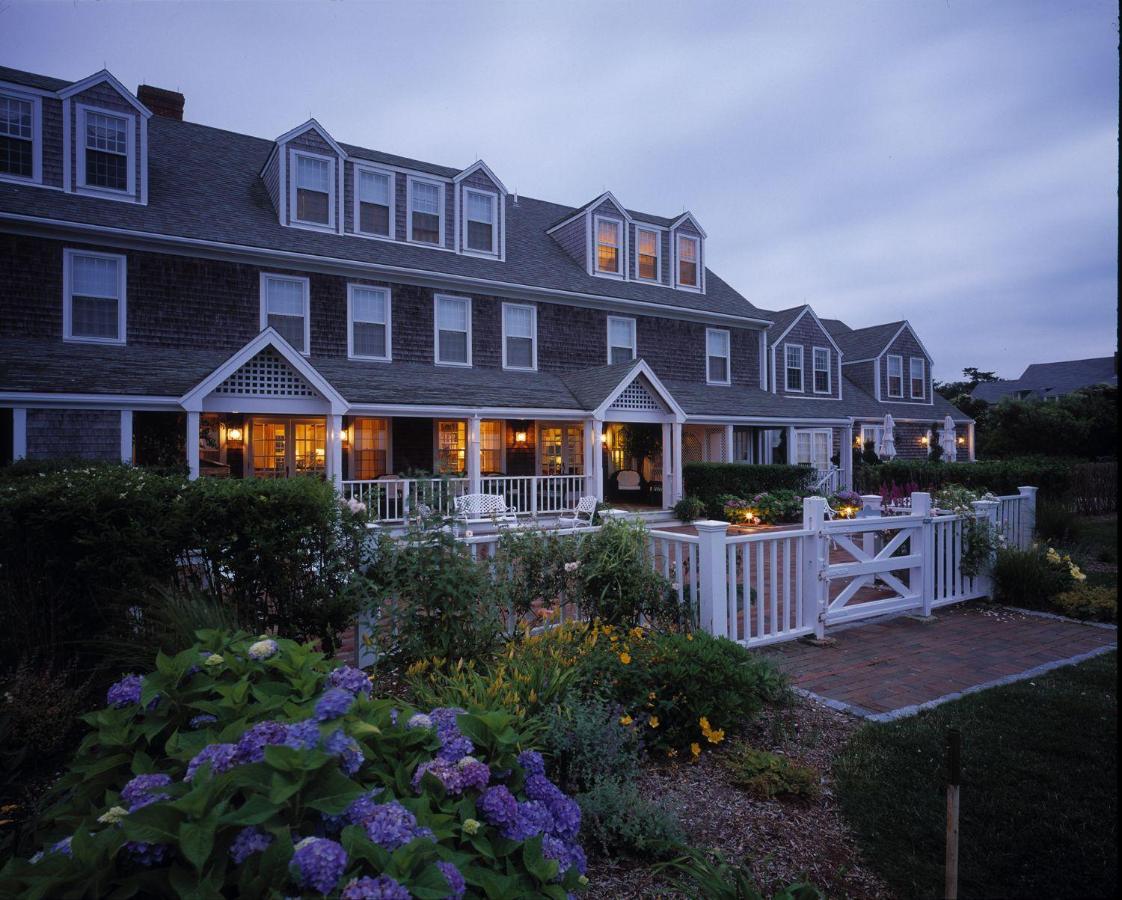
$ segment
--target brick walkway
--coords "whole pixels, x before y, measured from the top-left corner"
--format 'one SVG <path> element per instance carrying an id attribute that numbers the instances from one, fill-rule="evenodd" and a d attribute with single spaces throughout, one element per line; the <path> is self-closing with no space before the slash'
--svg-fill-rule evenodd
<path id="1" fill-rule="evenodd" d="M 826 635 L 837 640 L 834 647 L 817 647 L 798 641 L 762 650 L 790 676 L 794 685 L 852 713 L 878 719 L 896 718 L 916 711 L 918 705 L 951 699 L 953 695 L 1019 676 L 1032 677 L 1038 668 L 1117 645 L 1117 630 L 1028 615 L 997 606 L 970 604 L 937 610 L 934 622 L 902 617 L 828 630 Z"/>

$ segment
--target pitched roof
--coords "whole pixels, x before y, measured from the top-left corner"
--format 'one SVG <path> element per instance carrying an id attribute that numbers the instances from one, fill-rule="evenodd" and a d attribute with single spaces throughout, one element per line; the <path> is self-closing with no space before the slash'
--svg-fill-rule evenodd
<path id="1" fill-rule="evenodd" d="M 766 311 L 766 315 L 772 322 L 767 331 L 769 345 L 774 343 L 809 307 L 805 304 L 797 306 L 777 311 Z"/>
<path id="2" fill-rule="evenodd" d="M 591 410 L 598 408 L 601 404 L 621 382 L 627 374 L 639 365 L 639 358 L 625 362 L 564 373 L 561 378 L 573 396 L 584 409 Z"/>
<path id="3" fill-rule="evenodd" d="M 853 362 L 874 358 L 880 354 L 899 330 L 905 323 L 901 321 L 880 324 L 859 329 L 850 329 L 838 320 L 822 320 L 823 324 L 842 350 L 845 362 Z"/>
<path id="4" fill-rule="evenodd" d="M 1043 397 L 1059 396 L 1086 387 L 1098 385 L 1118 385 L 1115 357 L 1102 357 L 1029 365 L 1018 379 L 978 384 L 971 393 L 974 398 L 990 402 L 997 402 L 1003 398 L 1024 391 L 1030 391 L 1034 396 Z"/>
<path id="5" fill-rule="evenodd" d="M 65 89 L 74 82 L 0 66 L 0 81 L 23 85 L 37 89 L 55 92 Z"/>

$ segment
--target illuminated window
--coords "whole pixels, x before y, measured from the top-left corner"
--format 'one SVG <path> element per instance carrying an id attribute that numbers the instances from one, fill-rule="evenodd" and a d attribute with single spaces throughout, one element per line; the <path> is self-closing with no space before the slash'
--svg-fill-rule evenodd
<path id="1" fill-rule="evenodd" d="M 815 393 L 823 393 L 827 394 L 831 392 L 831 354 L 829 348 L 815 347 L 813 351 L 813 389 Z"/>
<path id="2" fill-rule="evenodd" d="M 888 396 L 894 398 L 903 398 L 903 357 L 898 355 L 889 355 L 887 358 L 887 386 Z"/>
<path id="3" fill-rule="evenodd" d="M 485 420 L 480 422 L 480 439 L 481 473 L 486 474 L 503 472 L 503 423 L 496 420 Z"/>
<path id="4" fill-rule="evenodd" d="M 713 329 L 706 329 L 707 357 L 707 379 L 709 383 L 726 384 L 730 383 L 730 334 L 727 330 Z"/>
<path id="5" fill-rule="evenodd" d="M 910 373 L 910 393 L 912 399 L 924 399 L 925 393 L 925 360 L 921 357 L 911 357 L 909 363 Z"/>
<path id="6" fill-rule="evenodd" d="M 389 472 L 388 455 L 388 420 L 377 418 L 357 418 L 352 421 L 352 478 L 363 480 L 372 479 Z"/>
<path id="7" fill-rule="evenodd" d="M 357 211 L 355 216 L 356 230 L 361 233 L 386 237 L 391 236 L 393 199 L 393 178 L 391 174 L 356 167 L 356 195 Z"/>
<path id="8" fill-rule="evenodd" d="M 658 281 L 660 277 L 659 267 L 660 257 L 660 232 L 652 230 L 638 228 L 636 232 L 637 240 L 637 270 L 638 278 L 642 280 Z"/>
<path id="9" fill-rule="evenodd" d="M 803 392 L 803 349 L 802 345 L 784 344 L 785 368 L 785 390 L 795 392 Z"/>
<path id="10" fill-rule="evenodd" d="M 437 428 L 435 462 L 436 474 L 458 474 L 466 471 L 466 422 L 462 420 L 436 422 Z"/>
<path id="11" fill-rule="evenodd" d="M 607 323 L 608 337 L 608 363 L 613 364 L 630 361 L 636 358 L 636 329 L 635 320 L 630 318 L 608 317 Z"/>
<path id="12" fill-rule="evenodd" d="M 497 196 L 492 193 L 466 189 L 464 195 L 465 209 L 464 236 L 465 248 L 474 251 L 493 254 L 498 253 L 496 224 L 497 214 Z"/>
<path id="13" fill-rule="evenodd" d="M 334 220 L 334 160 L 324 157 L 298 152 L 294 154 L 296 167 L 295 178 L 295 221 L 300 223 L 327 226 L 332 225 Z"/>
<path id="14" fill-rule="evenodd" d="M 595 222 L 596 248 L 596 268 L 597 272 L 608 274 L 621 274 L 622 223 L 616 220 L 596 217 Z"/>
<path id="15" fill-rule="evenodd" d="M 443 228 L 443 207 L 444 187 L 442 183 L 410 178 L 408 182 L 409 202 L 409 217 L 408 230 L 412 242 L 441 245 Z"/>
<path id="16" fill-rule="evenodd" d="M 678 279 L 678 285 L 688 287 L 699 287 L 698 277 L 699 273 L 699 240 L 694 237 L 679 235 L 677 239 Z"/>
<path id="17" fill-rule="evenodd" d="M 560 424 L 558 425 L 547 425 L 539 429 L 540 441 L 539 451 L 541 475 L 583 474 L 583 427 L 578 424 Z"/>

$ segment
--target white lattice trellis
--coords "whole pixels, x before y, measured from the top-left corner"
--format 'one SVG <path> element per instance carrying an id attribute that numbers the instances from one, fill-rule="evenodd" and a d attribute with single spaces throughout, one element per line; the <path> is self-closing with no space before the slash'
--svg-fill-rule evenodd
<path id="1" fill-rule="evenodd" d="M 626 386 L 609 408 L 609 410 L 649 411 L 661 413 L 666 413 L 666 407 L 658 398 L 654 396 L 646 384 L 637 378 Z"/>
<path id="2" fill-rule="evenodd" d="M 214 389 L 215 394 L 262 397 L 286 397 L 319 398 L 320 394 L 272 347 L 266 347 Z"/>

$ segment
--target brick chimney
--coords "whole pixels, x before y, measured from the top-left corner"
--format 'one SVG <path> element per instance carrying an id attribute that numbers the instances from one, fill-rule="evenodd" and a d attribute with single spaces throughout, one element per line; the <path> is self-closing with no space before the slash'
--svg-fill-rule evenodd
<path id="1" fill-rule="evenodd" d="M 143 84 L 138 87 L 137 96 L 138 100 L 148 108 L 154 115 L 182 121 L 185 102 L 184 94 L 157 87 Z"/>

